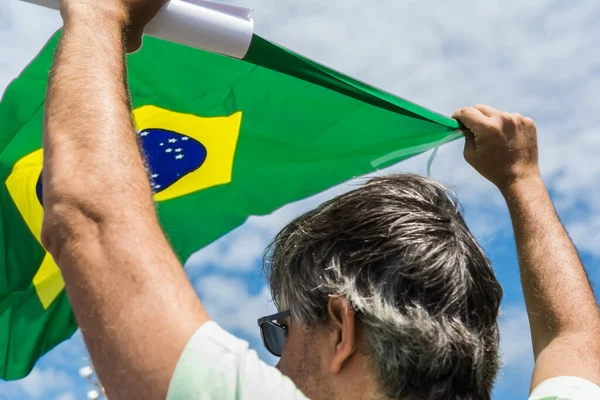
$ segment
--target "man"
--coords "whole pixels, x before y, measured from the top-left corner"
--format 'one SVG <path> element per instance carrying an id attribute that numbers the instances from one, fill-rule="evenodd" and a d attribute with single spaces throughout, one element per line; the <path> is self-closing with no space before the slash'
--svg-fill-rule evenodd
<path id="1" fill-rule="evenodd" d="M 261 363 L 246 344 L 223 331 L 208 317 L 158 224 L 148 178 L 134 133 L 125 81 L 124 49 L 135 50 L 140 46 L 143 27 L 162 5 L 160 0 L 62 0 L 64 29 L 49 82 L 44 128 L 44 187 L 45 215 L 42 239 L 62 270 L 67 292 L 96 369 L 110 399 L 352 399 L 489 399 L 498 364 L 498 318 L 501 290 L 488 260 L 465 225 L 455 200 L 441 184 L 409 174 L 374 179 L 363 187 L 328 202 L 291 223 L 275 239 L 266 264 L 279 314 L 261 319 L 260 325 L 266 347 L 281 358 L 277 370 Z M 538 169 L 536 129 L 532 120 L 483 106 L 461 109 L 454 115 L 468 128 L 464 157 L 501 190 L 511 211 L 536 362 L 532 380 L 533 398 L 600 399 L 600 318 L 594 296 L 576 251 L 556 215 Z"/>

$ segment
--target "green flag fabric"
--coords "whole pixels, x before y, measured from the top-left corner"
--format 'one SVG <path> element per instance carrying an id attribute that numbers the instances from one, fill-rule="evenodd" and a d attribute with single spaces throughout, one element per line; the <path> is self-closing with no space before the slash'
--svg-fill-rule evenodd
<path id="1" fill-rule="evenodd" d="M 459 137 L 457 122 L 343 75 L 255 35 L 245 60 L 238 60 L 146 37 L 143 49 L 128 58 L 129 80 L 137 129 L 148 160 L 160 221 L 181 260 L 240 225 L 251 215 L 265 215 L 290 202 L 308 197 L 349 179 L 392 164 Z M 73 334 L 77 328 L 58 268 L 40 244 L 43 203 L 40 178 L 43 154 L 41 149 L 42 117 L 48 73 L 58 38 L 58 33 L 6 91 L 0 109 L 0 379 L 13 380 L 26 376 L 40 357 Z M 109 182 L 111 171 L 101 171 Z"/>

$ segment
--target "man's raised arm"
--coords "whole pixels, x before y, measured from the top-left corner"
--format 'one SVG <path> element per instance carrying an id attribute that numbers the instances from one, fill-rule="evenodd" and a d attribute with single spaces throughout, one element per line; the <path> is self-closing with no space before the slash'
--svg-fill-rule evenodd
<path id="1" fill-rule="evenodd" d="M 466 132 L 465 158 L 474 168 L 498 187 L 506 200 L 512 219 L 517 247 L 522 283 L 531 329 L 534 354 L 536 362 L 532 382 L 532 389 L 544 381 L 558 376 L 574 376 L 583 378 L 600 385 L 600 316 L 593 292 L 577 252 L 556 213 L 539 171 L 536 127 L 532 120 L 517 114 L 504 113 L 487 106 L 480 105 L 456 111 L 455 116 L 472 132 Z"/>
<path id="2" fill-rule="evenodd" d="M 44 126 L 44 171 L 43 175 L 45 216 L 42 236 L 44 244 L 54 257 L 64 276 L 67 293 L 97 371 L 110 399 L 164 399 L 179 356 L 194 333 L 208 318 L 161 229 L 156 216 L 149 182 L 131 118 L 124 57 L 125 31 L 130 32 L 130 47 L 137 48 L 143 23 L 149 21 L 164 2 L 159 0 L 62 0 L 64 28 L 53 66 L 47 95 Z"/>

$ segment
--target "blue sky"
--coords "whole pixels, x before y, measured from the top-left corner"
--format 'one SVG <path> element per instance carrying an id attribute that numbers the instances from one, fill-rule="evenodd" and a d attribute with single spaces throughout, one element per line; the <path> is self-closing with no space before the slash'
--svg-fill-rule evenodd
<path id="1" fill-rule="evenodd" d="M 300 3 L 286 0 L 239 0 L 234 2 L 254 8 L 258 34 L 350 75 L 449 116 L 455 108 L 482 103 L 533 117 L 538 122 L 541 168 L 560 215 L 579 248 L 596 290 L 600 289 L 600 246 L 600 162 L 594 158 L 600 153 L 600 119 L 597 96 L 600 91 L 600 56 L 593 42 L 600 36 L 600 4 L 595 0 L 530 0 L 523 2 L 494 0 L 441 2 L 433 0 L 382 0 L 369 3 L 357 0 L 304 0 Z M 474 172 L 462 159 L 462 140 L 442 147 L 433 165 L 432 176 L 452 186 L 461 198 L 469 225 L 490 255 L 505 291 L 501 323 L 504 366 L 493 398 L 502 400 L 526 398 L 533 364 L 527 320 L 524 308 L 510 222 L 506 208 L 497 190 Z M 345 184 L 306 200 L 286 206 L 269 216 L 251 217 L 246 224 L 194 255 L 185 265 L 190 277 L 213 318 L 234 333 L 249 341 L 267 361 L 272 362 L 260 345 L 255 319 L 272 311 L 265 282 L 260 275 L 259 259 L 268 241 L 288 220 L 351 186 Z M 12 0 L 0 1 L 0 93 L 22 69 L 60 25 L 58 14 Z M 77 368 L 86 365 L 86 351 L 79 334 L 44 357 L 26 380 L 10 383 L 0 382 L 0 400 L 27 399 L 71 400 L 83 398 L 90 385 L 77 376 Z M 426 173 L 426 154 L 381 172 L 402 171 Z"/>

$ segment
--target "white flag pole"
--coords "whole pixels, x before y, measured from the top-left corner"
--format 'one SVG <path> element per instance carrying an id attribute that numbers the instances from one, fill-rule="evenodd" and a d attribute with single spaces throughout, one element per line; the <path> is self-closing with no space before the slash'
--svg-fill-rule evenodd
<path id="1" fill-rule="evenodd" d="M 250 46 L 254 29 L 254 23 L 251 17 L 251 10 L 235 6 L 221 4 L 205 0 L 171 0 L 166 4 L 152 21 L 147 25 L 145 33 L 151 36 L 192 47 L 240 59 L 245 56 Z M 56 10 L 60 10 L 60 0 L 20 0 L 25 2 L 35 4 Z"/>

